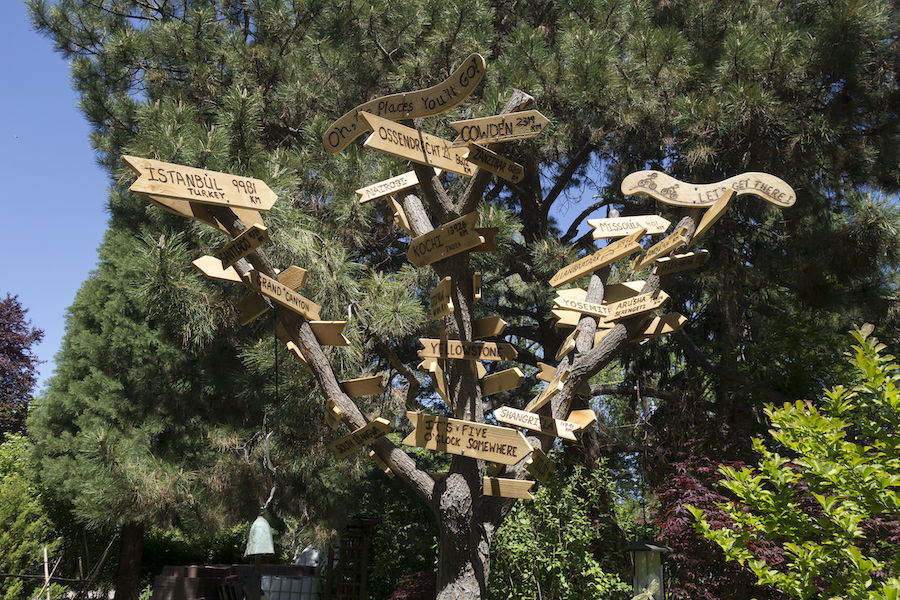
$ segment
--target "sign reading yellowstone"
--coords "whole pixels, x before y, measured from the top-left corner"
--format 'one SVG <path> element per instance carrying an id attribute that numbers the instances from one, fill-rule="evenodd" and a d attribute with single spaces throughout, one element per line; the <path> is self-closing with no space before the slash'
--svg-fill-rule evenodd
<path id="1" fill-rule="evenodd" d="M 518 355 L 515 347 L 508 343 L 480 342 L 470 342 L 455 340 L 443 341 L 439 339 L 431 339 L 423 338 L 418 341 L 423 345 L 424 349 L 417 352 L 420 358 L 462 359 L 471 360 L 506 361 L 513 360 Z"/>
<path id="2" fill-rule="evenodd" d="M 516 464 L 531 453 L 532 448 L 521 432 L 515 429 L 478 423 L 408 411 L 406 416 L 414 425 L 414 430 L 401 442 L 405 445 L 414 446 L 509 465 Z"/>

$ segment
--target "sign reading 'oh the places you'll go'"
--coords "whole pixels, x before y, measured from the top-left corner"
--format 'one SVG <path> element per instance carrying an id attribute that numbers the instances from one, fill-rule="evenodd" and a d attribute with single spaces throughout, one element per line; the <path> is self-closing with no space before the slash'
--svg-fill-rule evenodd
<path id="1" fill-rule="evenodd" d="M 403 444 L 509 465 L 518 463 L 532 451 L 532 447 L 518 430 L 455 419 L 428 415 L 417 412 L 406 412 L 407 416 L 414 426 L 414 430 L 403 440 Z"/>
<path id="2" fill-rule="evenodd" d="M 267 185 L 261 180 L 163 162 L 155 160 L 131 156 L 121 156 L 139 177 L 128 190 L 136 193 L 151 194 L 202 203 L 245 208 L 268 211 L 278 198 Z"/>
<path id="3" fill-rule="evenodd" d="M 485 74 L 485 62 L 482 56 L 476 53 L 466 58 L 456 70 L 443 82 L 427 89 L 389 95 L 374 99 L 358 106 L 345 114 L 331 125 L 323 137 L 323 145 L 329 153 L 340 152 L 359 136 L 372 129 L 362 117 L 363 112 L 372 114 L 390 120 L 422 118 L 441 114 L 457 106 L 471 95 Z"/>

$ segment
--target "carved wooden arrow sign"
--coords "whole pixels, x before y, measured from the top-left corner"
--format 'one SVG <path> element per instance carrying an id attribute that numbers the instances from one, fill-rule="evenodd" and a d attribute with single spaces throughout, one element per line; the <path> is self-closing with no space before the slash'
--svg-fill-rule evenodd
<path id="1" fill-rule="evenodd" d="M 554 308 L 558 309 L 574 311 L 584 314 L 600 317 L 606 317 L 608 314 L 608 308 L 600 304 L 590 303 L 583 300 L 578 300 L 561 295 L 558 295 L 554 301 Z"/>
<path id="2" fill-rule="evenodd" d="M 522 179 L 524 172 L 524 166 L 509 160 L 490 150 L 478 144 L 470 143 L 468 146 L 469 152 L 467 158 L 469 162 L 498 176 L 514 183 L 518 183 Z"/>
<path id="3" fill-rule="evenodd" d="M 241 314 L 240 322 L 242 326 L 247 324 L 266 312 L 270 308 L 269 303 L 259 293 L 253 293 L 241 300 L 235 305 Z M 296 266 L 292 266 L 279 274 L 279 282 L 295 291 L 303 287 L 305 283 L 308 273 L 306 270 Z"/>
<path id="4" fill-rule="evenodd" d="M 534 485 L 533 481 L 493 477 L 484 477 L 482 494 L 491 496 L 527 500 L 534 500 L 534 496 L 529 491 Z"/>
<path id="5" fill-rule="evenodd" d="M 420 447 L 507 465 L 516 464 L 530 453 L 532 448 L 523 435 L 515 429 L 484 424 L 408 411 L 407 418 L 414 424 L 414 430 L 401 442 L 406 445 Z"/>
<path id="6" fill-rule="evenodd" d="M 207 205 L 199 203 L 150 194 L 145 194 L 151 203 L 171 213 L 205 223 L 230 236 L 228 229 L 219 222 L 212 214 Z M 248 227 L 254 224 L 260 225 L 264 224 L 261 216 L 257 210 L 229 206 L 238 218 Z"/>
<path id="7" fill-rule="evenodd" d="M 292 290 L 291 288 L 255 270 L 247 274 L 246 280 L 254 290 L 311 321 L 316 321 L 320 320 L 319 316 L 320 306 Z"/>
<path id="8" fill-rule="evenodd" d="M 691 245 L 695 244 L 703 234 L 711 228 L 713 224 L 721 218 L 731 205 L 736 194 L 733 189 L 728 189 L 704 214 L 691 239 Z"/>
<path id="9" fill-rule="evenodd" d="M 571 441 L 577 441 L 574 432 L 579 430 L 580 426 L 572 422 L 559 420 L 506 406 L 502 406 L 494 411 L 494 416 L 499 422 L 527 429 L 539 433 L 562 438 Z"/>
<path id="10" fill-rule="evenodd" d="M 545 485 L 555 471 L 555 463 L 540 449 L 535 447 L 529 460 L 526 464 L 526 470 L 534 476 L 534 478 Z"/>
<path id="11" fill-rule="evenodd" d="M 259 211 L 268 211 L 278 198 L 262 180 L 200 169 L 138 157 L 123 155 L 123 159 L 139 177 L 128 190 L 138 193 L 150 194 L 201 203 L 249 208 Z"/>
<path id="12" fill-rule="evenodd" d="M 610 314 L 605 320 L 612 321 L 632 316 L 653 310 L 659 307 L 667 301 L 670 297 L 664 291 L 660 290 L 656 292 L 638 295 L 609 305 Z"/>
<path id="13" fill-rule="evenodd" d="M 655 273 L 660 276 L 670 274 L 684 270 L 698 267 L 703 265 L 710 259 L 710 253 L 706 250 L 699 250 L 682 254 L 677 254 L 670 257 L 657 258 L 655 269 Z"/>
<path id="14" fill-rule="evenodd" d="M 454 310 L 454 306 L 451 295 L 451 286 L 452 278 L 447 276 L 431 291 L 429 305 L 431 318 L 436 319 L 452 313 Z"/>
<path id="15" fill-rule="evenodd" d="M 209 278 L 214 280 L 227 282 L 242 283 L 241 277 L 233 267 L 223 269 L 219 260 L 212 256 L 206 255 L 196 259 L 191 263 Z"/>
<path id="16" fill-rule="evenodd" d="M 621 237 L 634 233 L 643 227 L 649 235 L 664 233 L 670 225 L 669 221 L 657 215 L 646 215 L 644 216 L 622 217 L 587 220 L 588 225 L 594 228 L 593 239 L 597 239 Z"/>
<path id="17" fill-rule="evenodd" d="M 664 239 L 649 248 L 634 260 L 632 267 L 632 271 L 637 271 L 654 262 L 657 258 L 665 255 L 671 252 L 677 248 L 687 243 L 687 226 L 680 228 Z"/>
<path id="18" fill-rule="evenodd" d="M 756 172 L 750 172 L 734 176 L 717 183 L 705 184 L 695 184 L 685 183 L 659 171 L 646 170 L 630 174 L 623 180 L 621 188 L 624 195 L 632 195 L 638 193 L 645 193 L 664 203 L 679 206 L 712 206 L 729 187 L 734 189 L 737 195 L 755 195 L 777 206 L 790 207 L 796 202 L 796 195 L 793 189 L 784 181 L 772 175 Z"/>
<path id="19" fill-rule="evenodd" d="M 419 182 L 414 170 L 368 186 L 355 190 L 360 197 L 360 203 L 366 203 L 371 201 L 391 194 L 400 192 L 417 186 Z"/>
<path id="20" fill-rule="evenodd" d="M 384 377 L 381 375 L 374 375 L 338 382 L 341 388 L 349 397 L 360 397 L 381 394 L 388 391 L 384 384 Z"/>
<path id="21" fill-rule="evenodd" d="M 483 396 L 487 396 L 518 388 L 521 384 L 524 378 L 524 374 L 520 369 L 513 367 L 484 377 L 479 380 Z"/>
<path id="22" fill-rule="evenodd" d="M 505 361 L 513 360 L 518 354 L 514 346 L 508 343 L 480 342 L 469 342 L 456 340 L 424 339 L 418 340 L 425 348 L 417 353 L 420 358 L 430 358 Z"/>
<path id="23" fill-rule="evenodd" d="M 220 259 L 223 270 L 232 266 L 239 260 L 266 242 L 269 238 L 266 226 L 252 225 L 223 248 L 214 254 L 215 258 Z"/>
<path id="24" fill-rule="evenodd" d="M 486 144 L 526 139 L 540 135 L 549 123 L 548 119 L 537 110 L 527 110 L 503 115 L 499 115 L 452 122 L 449 124 L 459 133 L 459 138 L 454 141 L 454 145 L 466 145 L 470 143 Z"/>
<path id="25" fill-rule="evenodd" d="M 443 258 L 457 254 L 481 245 L 486 241 L 474 227 L 478 217 L 477 213 L 473 212 L 452 221 L 432 231 L 415 238 L 410 242 L 408 253 L 409 260 L 418 267 L 425 266 Z"/>
<path id="26" fill-rule="evenodd" d="M 341 151 L 362 134 L 372 130 L 360 114 L 366 112 L 393 121 L 401 119 L 412 119 L 433 116 L 448 111 L 463 102 L 475 89 L 485 74 L 485 61 L 480 54 L 472 54 L 442 83 L 423 90 L 394 94 L 374 99 L 360 105 L 345 114 L 331 125 L 323 137 L 323 145 L 328 153 L 336 153 Z"/>
<path id="27" fill-rule="evenodd" d="M 643 249 L 639 242 L 647 230 L 642 229 L 609 245 L 591 255 L 585 257 L 558 271 L 549 282 L 551 286 L 556 287 L 566 284 L 594 271 Z"/>
<path id="28" fill-rule="evenodd" d="M 467 161 L 468 149 L 453 147 L 449 141 L 367 113 L 360 113 L 373 132 L 364 143 L 364 147 L 374 149 L 391 155 L 418 163 L 442 169 L 463 176 L 472 176 L 474 171 L 473 166 Z"/>
<path id="29" fill-rule="evenodd" d="M 390 422 L 382 418 L 377 418 L 363 427 L 356 430 L 349 435 L 326 446 L 335 453 L 337 459 L 343 458 L 354 452 L 363 446 L 368 445 L 389 433 L 391 429 Z"/>

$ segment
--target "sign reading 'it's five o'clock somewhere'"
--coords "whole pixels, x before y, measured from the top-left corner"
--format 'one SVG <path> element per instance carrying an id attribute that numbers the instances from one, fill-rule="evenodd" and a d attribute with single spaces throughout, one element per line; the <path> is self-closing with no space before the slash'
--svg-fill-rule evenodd
<path id="1" fill-rule="evenodd" d="M 404 445 L 420 447 L 507 465 L 516 464 L 531 452 L 532 448 L 520 431 L 514 429 L 407 411 L 407 417 L 414 425 L 414 430 L 402 441 Z"/>

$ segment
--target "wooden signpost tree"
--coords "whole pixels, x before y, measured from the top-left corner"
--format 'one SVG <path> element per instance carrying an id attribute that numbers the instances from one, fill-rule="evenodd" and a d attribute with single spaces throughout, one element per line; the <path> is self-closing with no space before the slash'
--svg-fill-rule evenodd
<path id="1" fill-rule="evenodd" d="M 480 294 L 480 277 L 470 268 L 471 253 L 495 251 L 494 230 L 478 227 L 478 206 L 493 176 L 514 183 L 523 179 L 523 167 L 503 157 L 504 144 L 539 135 L 550 126 L 525 93 L 516 90 L 499 115 L 452 123 L 460 137 L 452 142 L 423 131 L 423 120 L 465 102 L 485 74 L 484 58 L 473 53 L 445 81 L 431 88 L 372 99 L 348 112 L 329 128 L 322 139 L 327 152 L 337 153 L 368 132 L 364 147 L 409 160 L 414 170 L 379 183 L 359 182 L 361 202 L 387 198 L 409 236 L 408 260 L 418 268 L 433 269 L 440 283 L 428 297 L 430 315 L 443 321 L 439 339 L 421 339 L 420 367 L 432 374 L 435 390 L 448 405 L 450 416 L 408 411 L 403 443 L 452 454 L 449 472 L 437 476 L 420 468 L 404 449 L 386 438 L 390 423 L 380 416 L 365 417 L 352 397 L 384 391 L 380 381 L 339 382 L 321 346 L 342 343 L 343 321 L 321 321 L 320 306 L 297 291 L 305 282 L 305 270 L 294 265 L 279 274 L 263 252 L 267 234 L 260 217 L 276 200 L 263 182 L 133 157 L 124 157 L 139 177 L 133 188 L 168 210 L 203 221 L 228 232 L 233 239 L 214 259 L 197 265 L 209 276 L 246 285 L 249 294 L 242 307 L 243 323 L 270 308 L 276 311 L 281 339 L 314 377 L 320 388 L 329 425 L 348 428 L 330 447 L 339 459 L 368 445 L 377 462 L 403 481 L 433 509 L 439 527 L 438 598 L 485 598 L 493 537 L 516 498 L 531 498 L 532 478 L 545 483 L 554 466 L 546 456 L 557 437 L 568 442 L 594 422 L 593 412 L 571 411 L 577 394 L 584 393 L 588 380 L 632 343 L 679 330 L 686 320 L 676 313 L 653 315 L 666 302 L 665 283 L 676 272 L 700 266 L 709 255 L 701 250 L 686 252 L 728 208 L 736 195 L 752 194 L 784 208 L 792 205 L 795 192 L 777 177 L 752 172 L 709 185 L 686 184 L 649 170 L 631 175 L 623 182 L 623 194 L 643 193 L 685 211 L 671 235 L 645 245 L 647 237 L 664 233 L 671 223 L 655 214 L 592 221 L 596 239 L 620 238 L 562 269 L 547 282 L 559 291 L 553 310 L 561 326 L 573 329 L 560 348 L 544 348 L 544 360 L 558 362 L 554 368 L 544 364 L 538 377 L 547 382 L 524 408 L 500 407 L 494 417 L 506 426 L 485 425 L 485 396 L 520 386 L 523 372 L 514 366 L 485 377 L 481 361 L 515 362 L 518 350 L 500 339 L 506 324 L 499 318 L 476 320 L 473 305 Z M 653 268 L 647 280 L 607 286 L 611 264 L 634 257 L 632 271 Z M 455 198 L 447 194 L 439 172 L 470 178 L 463 192 Z M 589 277 L 587 289 L 563 287 Z"/>

